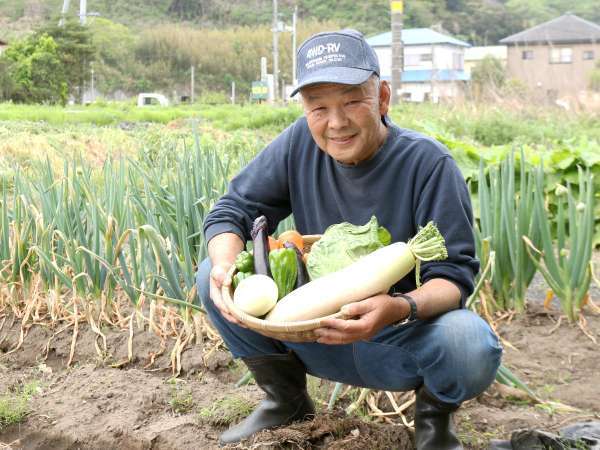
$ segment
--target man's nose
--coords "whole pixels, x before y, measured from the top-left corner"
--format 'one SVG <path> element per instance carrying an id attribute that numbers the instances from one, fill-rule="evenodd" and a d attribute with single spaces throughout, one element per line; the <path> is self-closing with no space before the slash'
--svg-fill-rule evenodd
<path id="1" fill-rule="evenodd" d="M 332 108 L 330 112 L 330 116 L 328 122 L 328 126 L 333 129 L 337 129 L 345 127 L 348 123 L 348 119 L 345 113 L 342 108 Z"/>

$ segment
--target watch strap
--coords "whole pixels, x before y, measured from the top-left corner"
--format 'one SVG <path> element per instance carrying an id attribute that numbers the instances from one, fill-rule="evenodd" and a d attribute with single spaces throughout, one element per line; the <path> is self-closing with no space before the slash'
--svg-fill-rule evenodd
<path id="1" fill-rule="evenodd" d="M 409 322 L 414 321 L 418 319 L 417 314 L 417 306 L 415 301 L 410 295 L 401 293 L 392 293 L 391 296 L 394 297 L 399 297 L 405 299 L 408 303 L 410 307 L 409 315 L 405 318 L 395 323 L 394 326 L 397 326 Z"/>

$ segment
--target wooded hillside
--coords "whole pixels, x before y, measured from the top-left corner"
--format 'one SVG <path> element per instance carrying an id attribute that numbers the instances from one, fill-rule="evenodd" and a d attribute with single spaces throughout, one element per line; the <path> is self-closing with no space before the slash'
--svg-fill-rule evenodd
<path id="1" fill-rule="evenodd" d="M 474 44 L 494 44 L 498 40 L 511 34 L 569 11 L 594 22 L 600 23 L 600 9 L 596 0 L 486 0 L 405 0 L 405 27 L 419 27 L 440 26 L 459 38 L 465 39 Z M 87 0 L 88 11 L 98 13 L 103 17 L 130 27 L 144 28 L 151 24 L 162 23 L 185 22 L 194 27 L 252 26 L 269 24 L 272 19 L 272 0 L 249 0 L 241 1 L 219 0 Z M 298 6 L 299 20 L 334 22 L 342 26 L 351 26 L 369 34 L 385 31 L 389 28 L 389 0 L 280 0 L 279 7 L 282 20 L 289 22 L 294 5 Z M 22 22 L 25 29 L 34 21 L 47 20 L 60 13 L 63 0 L 6 0 L 0 3 L 0 23 L 5 23 L 11 32 L 27 31 L 14 24 Z M 71 14 L 78 14 L 78 1 L 71 0 Z"/>
<path id="2" fill-rule="evenodd" d="M 160 90 L 171 96 L 175 90 L 180 94 L 189 94 L 191 67 L 195 67 L 196 78 L 195 91 L 198 96 L 216 95 L 214 101 L 226 100 L 233 81 L 241 98 L 248 94 L 251 82 L 260 77 L 260 57 L 267 57 L 270 72 L 272 49 L 272 0 L 225 1 L 219 0 L 87 0 L 88 20 L 86 27 L 65 33 L 56 27 L 64 0 L 5 0 L 0 3 L 0 38 L 12 44 L 0 58 L 0 100 L 61 102 L 70 96 L 80 97 L 84 89 L 91 84 L 91 74 L 93 69 L 95 86 L 101 95 L 109 96 L 117 90 L 131 96 L 141 91 Z M 595 0 L 420 0 L 405 0 L 404 27 L 433 27 L 476 45 L 494 45 L 502 38 L 570 11 L 590 21 L 600 23 L 600 11 Z M 298 6 L 298 44 L 315 32 L 351 26 L 369 35 L 390 30 L 389 0 L 279 0 L 280 19 L 289 26 L 294 6 Z M 290 83 L 292 70 L 291 32 L 280 35 L 280 75 L 284 83 Z M 72 23 L 77 21 L 80 2 L 72 0 L 69 15 Z M 52 73 L 52 92 L 47 91 L 48 81 L 36 80 L 36 75 Z"/>

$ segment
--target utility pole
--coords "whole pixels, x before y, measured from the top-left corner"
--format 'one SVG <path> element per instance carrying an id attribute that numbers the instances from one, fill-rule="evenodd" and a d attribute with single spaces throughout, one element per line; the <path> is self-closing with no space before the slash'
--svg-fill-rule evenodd
<path id="1" fill-rule="evenodd" d="M 80 0 L 80 23 L 82 26 L 86 24 L 87 8 L 87 0 Z"/>
<path id="2" fill-rule="evenodd" d="M 391 85 L 392 83 L 391 89 L 392 93 L 391 100 L 392 105 L 397 105 L 400 101 L 400 92 L 402 80 L 403 64 L 403 44 L 402 39 L 403 17 L 403 0 L 392 0 L 390 5 L 391 9 L 392 48 Z"/>
<path id="3" fill-rule="evenodd" d="M 273 36 L 273 83 L 274 101 L 276 101 L 278 96 L 278 56 L 278 33 L 279 29 L 278 10 L 278 0 L 273 0 L 273 30 L 272 28 Z"/>
<path id="4" fill-rule="evenodd" d="M 65 17 L 68 12 L 70 3 L 70 0 L 63 0 L 63 6 L 61 12 L 61 17 L 59 21 L 59 25 L 61 28 L 64 24 Z"/>
<path id="5" fill-rule="evenodd" d="M 190 101 L 193 105 L 194 102 L 195 92 L 195 68 L 193 64 L 191 67 L 191 78 L 190 97 Z"/>
<path id="6" fill-rule="evenodd" d="M 297 54 L 296 56 L 297 48 L 297 13 L 298 9 L 297 4 L 294 9 L 292 20 L 292 83 L 295 87 L 297 84 L 297 77 L 296 68 L 297 60 L 296 62 Z"/>
<path id="7" fill-rule="evenodd" d="M 95 100 L 95 93 L 94 88 L 95 90 L 94 83 L 94 72 L 93 65 L 91 65 L 91 102 L 93 103 Z"/>

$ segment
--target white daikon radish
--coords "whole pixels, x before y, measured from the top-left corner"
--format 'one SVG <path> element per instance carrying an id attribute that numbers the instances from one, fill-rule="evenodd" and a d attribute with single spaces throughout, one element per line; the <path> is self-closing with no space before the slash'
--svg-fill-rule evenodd
<path id="1" fill-rule="evenodd" d="M 443 238 L 433 223 L 429 222 L 409 243 L 397 242 L 379 249 L 361 258 L 345 268 L 313 280 L 293 291 L 281 299 L 266 317 L 267 321 L 281 322 L 309 320 L 337 313 L 343 305 L 368 298 L 375 295 L 388 292 L 391 286 L 400 280 L 422 261 L 445 259 L 447 254 Z M 419 268 L 417 266 L 417 285 Z"/>

